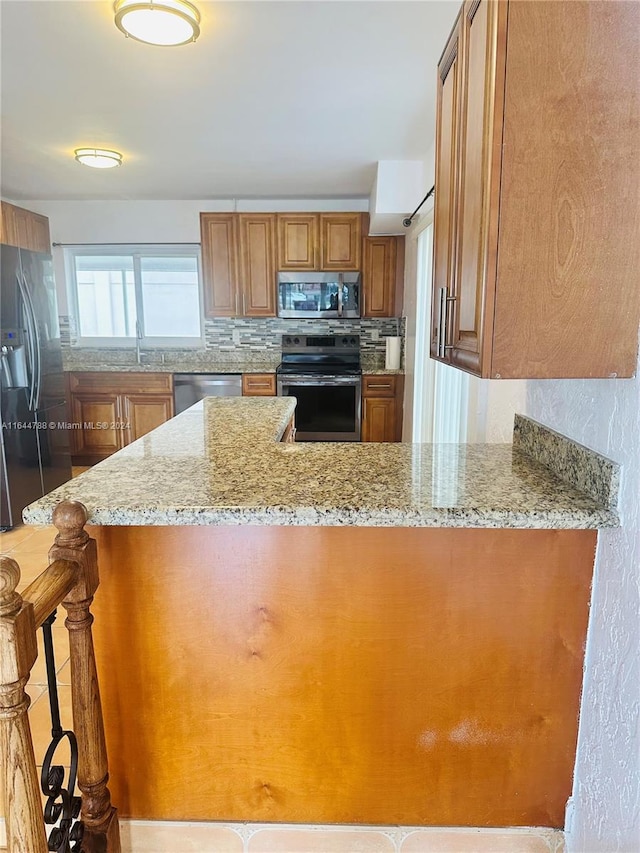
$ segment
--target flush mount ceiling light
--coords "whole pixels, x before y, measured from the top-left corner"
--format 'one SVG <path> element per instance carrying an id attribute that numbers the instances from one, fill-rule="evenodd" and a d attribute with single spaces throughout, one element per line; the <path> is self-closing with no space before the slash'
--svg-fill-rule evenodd
<path id="1" fill-rule="evenodd" d="M 107 149 L 89 148 L 80 148 L 74 150 L 75 159 L 79 162 L 85 165 L 101 169 L 110 168 L 121 165 L 123 157 L 119 152 Z"/>
<path id="2" fill-rule="evenodd" d="M 196 40 L 200 33 L 200 15 L 196 7 L 186 0 L 116 0 L 114 7 L 116 26 L 127 36 L 144 43 L 165 46 L 177 46 Z"/>

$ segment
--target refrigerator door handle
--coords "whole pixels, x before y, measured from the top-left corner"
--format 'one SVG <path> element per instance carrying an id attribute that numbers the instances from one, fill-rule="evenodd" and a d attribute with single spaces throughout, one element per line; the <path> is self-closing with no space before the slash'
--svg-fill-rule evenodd
<path id="1" fill-rule="evenodd" d="M 26 329 L 26 339 L 28 360 L 29 388 L 29 398 L 28 405 L 29 411 L 33 411 L 33 404 L 35 399 L 36 383 L 36 370 L 35 337 L 33 331 L 32 322 L 31 307 L 28 301 L 23 282 L 18 274 L 16 277 L 23 308 L 23 312 Z"/>
<path id="2" fill-rule="evenodd" d="M 42 375 L 42 351 L 40 335 L 35 308 L 32 298 L 28 280 L 23 271 L 23 279 L 32 320 L 32 325 L 34 336 L 34 347 L 36 358 L 36 373 L 34 379 L 34 395 L 32 411 L 36 412 L 39 407 L 40 402 Z"/>

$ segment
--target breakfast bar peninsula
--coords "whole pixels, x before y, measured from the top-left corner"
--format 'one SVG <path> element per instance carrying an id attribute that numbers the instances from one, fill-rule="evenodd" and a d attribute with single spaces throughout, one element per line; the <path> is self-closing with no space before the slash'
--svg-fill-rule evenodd
<path id="1" fill-rule="evenodd" d="M 23 518 L 30 524 L 48 524 L 59 500 L 78 500 L 88 509 L 90 534 L 97 540 L 101 581 L 94 605 L 94 634 L 110 764 L 112 798 L 123 816 L 149 819 L 484 826 L 562 826 L 573 774 L 584 650 L 597 528 L 615 526 L 616 465 L 525 418 L 516 417 L 513 445 L 301 444 L 286 442 L 296 403 L 282 398 L 206 399 L 28 508 Z"/>

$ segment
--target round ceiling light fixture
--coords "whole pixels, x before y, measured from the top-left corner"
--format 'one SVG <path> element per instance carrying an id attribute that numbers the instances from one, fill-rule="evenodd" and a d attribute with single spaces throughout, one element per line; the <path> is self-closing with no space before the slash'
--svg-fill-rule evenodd
<path id="1" fill-rule="evenodd" d="M 74 150 L 75 159 L 82 164 L 95 168 L 103 169 L 110 168 L 121 165 L 123 158 L 122 154 L 114 150 L 93 148 L 79 148 Z"/>
<path id="2" fill-rule="evenodd" d="M 197 8 L 187 0 L 114 0 L 115 25 L 127 36 L 144 43 L 163 46 L 175 46 L 185 44 L 196 40 L 200 33 L 200 14 Z"/>

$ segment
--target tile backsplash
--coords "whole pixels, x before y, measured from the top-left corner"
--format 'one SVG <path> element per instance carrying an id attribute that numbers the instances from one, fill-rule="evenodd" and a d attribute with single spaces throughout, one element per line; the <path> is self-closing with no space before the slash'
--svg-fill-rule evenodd
<path id="1" fill-rule="evenodd" d="M 405 328 L 405 318 L 397 318 L 346 320 L 289 320 L 277 318 L 218 318 L 204 320 L 206 350 L 238 354 L 268 351 L 271 355 L 280 351 L 283 334 L 349 334 L 360 335 L 362 354 L 385 356 L 385 337 L 401 335 L 404 344 Z M 62 314 L 59 319 L 62 347 L 73 347 L 77 339 L 74 317 Z M 234 332 L 239 339 L 239 343 L 234 342 Z"/>
<path id="2" fill-rule="evenodd" d="M 385 336 L 396 335 L 403 335 L 404 319 L 320 320 L 288 320 L 277 318 L 253 319 L 243 318 L 205 320 L 206 345 L 208 349 L 218 349 L 222 351 L 231 351 L 239 349 L 252 351 L 267 350 L 275 351 L 281 348 L 282 336 L 286 334 L 349 334 L 360 335 L 362 350 L 370 353 L 385 350 Z M 239 333 L 240 344 L 233 343 L 233 332 Z"/>

